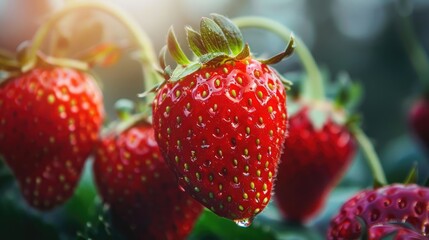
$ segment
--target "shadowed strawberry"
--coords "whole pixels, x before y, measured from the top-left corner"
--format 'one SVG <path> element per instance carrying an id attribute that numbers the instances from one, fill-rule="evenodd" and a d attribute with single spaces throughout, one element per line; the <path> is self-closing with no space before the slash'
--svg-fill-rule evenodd
<path id="1" fill-rule="evenodd" d="M 356 149 L 356 145 L 352 135 L 346 126 L 336 120 L 335 115 L 343 116 L 343 112 L 334 110 L 328 101 L 324 105 L 308 104 L 303 104 L 298 111 L 290 116 L 289 123 L 288 136 L 284 144 L 287 151 L 282 155 L 277 178 L 275 195 L 279 208 L 282 212 L 285 218 L 291 221 L 304 222 L 310 219 L 322 209 L 328 195 L 342 177 L 345 171 L 350 164 L 353 158 Z M 324 121 L 318 125 L 313 121 L 316 114 L 321 115 L 326 115 Z"/>
<path id="2" fill-rule="evenodd" d="M 72 195 L 80 176 L 85 161 L 94 147 L 103 120 L 104 114 L 101 92 L 92 77 L 85 73 L 75 70 L 58 67 L 39 67 L 5 80 L 0 86 L 0 153 L 17 178 L 21 190 L 24 197 L 30 205 L 41 210 L 47 210 L 65 202 Z"/>
<path id="3" fill-rule="evenodd" d="M 414 228 L 416 232 L 427 238 L 429 235 L 429 217 L 428 213 L 429 195 L 429 188 L 420 186 L 413 184 L 406 185 L 400 184 L 393 184 L 373 190 L 364 190 L 358 193 L 348 200 L 341 208 L 338 215 L 334 216 L 330 224 L 327 237 L 329 239 L 358 239 L 362 234 L 363 224 L 365 225 L 366 229 L 372 229 L 373 226 L 380 224 L 387 224 L 390 222 L 402 222 L 408 224 Z M 363 223 L 358 220 L 358 216 L 362 219 Z"/>
<path id="4" fill-rule="evenodd" d="M 153 128 L 148 123 L 140 122 L 118 134 L 114 132 L 102 138 L 97 148 L 94 166 L 94 174 L 99 192 L 103 199 L 110 207 L 114 225 L 129 239 L 147 239 L 162 240 L 166 239 L 173 240 L 185 239 L 192 230 L 195 222 L 202 211 L 202 206 L 187 194 L 179 189 L 176 178 L 164 161 L 155 140 Z"/>
<path id="5" fill-rule="evenodd" d="M 153 119 L 156 139 L 166 160 L 178 177 L 180 186 L 194 198 L 220 216 L 234 220 L 240 225 L 248 226 L 256 214 L 260 213 L 269 202 L 277 167 L 286 133 L 287 114 L 286 109 L 286 93 L 280 76 L 268 64 L 275 63 L 292 53 L 293 47 L 293 40 L 284 52 L 267 60 L 257 60 L 252 56 L 248 45 L 244 44 L 240 31 L 225 17 L 213 14 L 213 19 L 203 18 L 200 24 L 200 32 L 187 28 L 188 41 L 192 51 L 198 58 L 196 62 L 192 62 L 185 56 L 177 42 L 172 30 L 170 30 L 168 40 L 168 50 L 179 65 L 172 72 L 161 57 L 161 65 L 164 69 L 165 82 L 159 87 L 153 105 Z"/>

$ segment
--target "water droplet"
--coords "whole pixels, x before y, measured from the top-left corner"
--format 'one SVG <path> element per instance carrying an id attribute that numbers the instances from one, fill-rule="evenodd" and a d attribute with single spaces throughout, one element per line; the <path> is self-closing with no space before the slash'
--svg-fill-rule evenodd
<path id="1" fill-rule="evenodd" d="M 243 219 L 238 219 L 233 221 L 239 226 L 242 227 L 248 227 L 252 224 L 253 218 L 245 218 Z"/>

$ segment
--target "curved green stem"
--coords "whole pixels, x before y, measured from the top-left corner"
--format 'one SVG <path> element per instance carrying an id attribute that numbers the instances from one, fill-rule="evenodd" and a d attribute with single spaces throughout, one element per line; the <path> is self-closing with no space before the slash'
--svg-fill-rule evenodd
<path id="1" fill-rule="evenodd" d="M 429 59 L 425 52 L 424 48 L 419 41 L 417 37 L 412 23 L 409 16 L 402 16 L 400 22 L 400 35 L 406 50 L 409 56 L 411 63 L 417 74 L 419 79 L 429 92 Z"/>
<path id="2" fill-rule="evenodd" d="M 355 126 L 351 128 L 351 132 L 352 130 L 354 136 L 361 148 L 364 154 L 373 176 L 376 183 L 376 185 L 387 185 L 387 181 L 379 159 L 378 156 L 375 151 L 374 148 L 369 139 L 365 134 L 359 127 Z"/>
<path id="3" fill-rule="evenodd" d="M 37 53 L 40 49 L 41 45 L 51 29 L 65 16 L 76 11 L 86 9 L 92 9 L 101 11 L 106 13 L 120 22 L 128 29 L 132 36 L 140 51 L 139 55 L 144 67 L 144 79 L 152 81 L 152 84 L 158 84 L 160 77 L 156 71 L 154 66 L 157 62 L 157 58 L 154 49 L 150 40 L 143 30 L 137 24 L 124 13 L 116 8 L 101 2 L 91 1 L 80 1 L 78 2 L 73 2 L 69 4 L 61 10 L 55 13 L 39 28 L 34 37 L 31 45 L 27 53 L 26 58 L 28 59 L 28 63 L 23 68 L 23 72 L 33 67 L 36 62 L 37 57 Z"/>
<path id="4" fill-rule="evenodd" d="M 294 36 L 296 42 L 296 46 L 295 50 L 299 57 L 308 75 L 308 80 L 306 81 L 308 88 L 309 93 L 311 99 L 318 100 L 323 100 L 325 97 L 325 95 L 323 83 L 322 76 L 316 63 L 309 50 L 304 43 L 299 37 Z M 241 17 L 233 19 L 233 21 L 238 27 L 243 28 L 262 28 L 268 30 L 277 34 L 283 39 L 288 42 L 292 33 L 292 31 L 285 26 L 276 21 L 272 20 L 262 17 Z"/>

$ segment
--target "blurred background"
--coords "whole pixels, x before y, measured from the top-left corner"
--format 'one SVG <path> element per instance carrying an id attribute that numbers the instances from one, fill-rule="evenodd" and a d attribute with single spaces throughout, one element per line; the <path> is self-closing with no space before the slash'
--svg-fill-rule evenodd
<path id="1" fill-rule="evenodd" d="M 407 117 L 411 104 L 419 96 L 421 88 L 419 77 L 411 63 L 407 46 L 414 45 L 403 33 L 412 27 L 415 31 L 418 43 L 422 45 L 426 56 L 429 52 L 429 1 L 425 0 L 404 1 L 394 0 L 375 1 L 369 0 L 322 0 L 318 1 L 300 0 L 236 0 L 232 1 L 222 0 L 215 1 L 205 0 L 194 1 L 188 0 L 103 0 L 113 4 L 125 11 L 138 22 L 151 39 L 157 52 L 165 45 L 168 28 L 173 24 L 180 41 L 184 44 L 185 33 L 183 27 L 189 25 L 197 29 L 200 18 L 214 12 L 233 18 L 241 16 L 254 15 L 271 18 L 287 26 L 306 43 L 320 67 L 330 72 L 330 80 L 334 80 L 338 74 L 345 71 L 350 75 L 352 79 L 361 83 L 364 89 L 363 99 L 358 109 L 363 118 L 363 128 L 375 145 L 376 150 L 379 154 L 390 182 L 403 180 L 414 163 L 418 163 L 421 182 L 429 176 L 429 155 L 424 153 L 409 131 Z M 278 224 L 280 219 L 275 210 L 269 209 L 260 217 L 261 224 L 269 228 L 276 225 L 284 234 L 282 239 L 316 239 L 323 236 L 330 218 L 344 200 L 360 189 L 371 185 L 371 178 L 365 161 L 358 155 L 342 182 L 332 194 L 325 210 L 306 227 L 291 227 L 285 224 Z M 51 12 L 60 8 L 68 1 L 56 0 L 0 0 L 0 48 L 13 51 L 24 41 L 31 39 L 36 29 Z M 125 54 L 117 64 L 109 68 L 96 68 L 95 71 L 102 80 L 106 111 L 111 120 L 115 118 L 113 103 L 120 98 L 129 98 L 137 100 L 137 94 L 143 91 L 142 70 L 138 62 Z M 274 34 L 253 30 L 244 30 L 244 36 L 256 54 L 272 54 L 281 51 L 286 44 Z M 102 33 L 95 33 L 94 39 L 102 38 L 125 42 L 128 34 L 113 19 L 106 19 L 107 25 Z M 301 65 L 296 55 L 274 66 L 281 73 L 286 75 L 301 70 Z M 79 30 L 92 22 L 83 17 L 65 24 L 72 24 L 69 29 Z M 82 40 L 76 37 L 74 45 L 85 44 L 90 45 L 92 38 L 85 34 Z M 43 216 L 44 221 L 49 223 L 60 216 L 58 212 Z M 5 213 L 0 207 L 0 227 L 5 221 Z"/>

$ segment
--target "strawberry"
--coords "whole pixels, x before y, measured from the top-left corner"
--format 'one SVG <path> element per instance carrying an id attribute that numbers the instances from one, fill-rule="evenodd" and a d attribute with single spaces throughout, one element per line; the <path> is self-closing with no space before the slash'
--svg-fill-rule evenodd
<path id="1" fill-rule="evenodd" d="M 400 184 L 394 184 L 372 190 L 364 190 L 358 193 L 348 200 L 341 208 L 338 215 L 334 216 L 330 224 L 328 232 L 328 239 L 358 239 L 362 233 L 363 226 L 359 222 L 357 217 L 360 217 L 364 223 L 369 228 L 378 224 L 386 224 L 390 222 L 402 222 L 411 225 L 420 234 L 426 237 L 429 236 L 429 217 L 428 213 L 429 201 L 429 188 L 411 184 L 406 185 Z"/>
<path id="2" fill-rule="evenodd" d="M 354 139 L 347 127 L 335 120 L 334 114 L 340 115 L 342 113 L 335 112 L 327 101 L 323 106 L 321 101 L 319 105 L 313 104 L 302 104 L 297 112 L 291 115 L 289 121 L 289 134 L 284 144 L 284 148 L 288 150 L 283 153 L 279 166 L 278 175 L 276 182 L 276 187 L 275 198 L 279 208 L 287 219 L 292 221 L 303 222 L 307 221 L 322 209 L 327 196 L 339 181 L 350 164 L 353 158 L 356 148 L 356 144 Z M 320 126 L 316 126 L 312 118 L 316 113 L 325 114 L 327 118 Z M 297 101 L 294 105 L 299 105 Z"/>
<path id="3" fill-rule="evenodd" d="M 429 151 L 429 98 L 424 97 L 415 103 L 412 107 L 411 111 L 409 115 L 409 120 L 411 128 L 413 131 L 415 135 L 421 142 L 424 147 Z"/>
<path id="4" fill-rule="evenodd" d="M 110 207 L 114 225 L 130 239 L 184 239 L 191 231 L 195 222 L 202 210 L 202 206 L 178 188 L 177 181 L 174 175 L 163 160 L 154 136 L 153 128 L 145 122 L 141 122 L 118 134 L 110 134 L 102 138 L 97 147 L 94 164 L 94 175 L 100 195 Z"/>
<path id="5" fill-rule="evenodd" d="M 239 225 L 246 226 L 250 224 L 254 216 L 262 211 L 269 202 L 277 167 L 286 133 L 286 93 L 280 77 L 268 64 L 279 61 L 291 53 L 293 40 L 284 52 L 266 61 L 258 61 L 251 56 L 248 44 L 244 45 L 240 31 L 225 17 L 213 14 L 213 19 L 205 18 L 201 19 L 200 33 L 188 28 L 187 30 L 189 45 L 198 58 L 197 62 L 190 62 L 180 48 L 171 29 L 169 33 L 168 51 L 180 65 L 171 73 L 162 60 L 160 65 L 166 68 L 164 72 L 166 80 L 158 89 L 153 105 L 153 123 L 156 138 L 164 158 L 177 175 L 180 186 L 194 198 L 220 216 L 235 220 Z"/>
<path id="6" fill-rule="evenodd" d="M 101 91 L 91 76 L 76 70 L 57 67 L 39 67 L 6 80 L 0 85 L 0 152 L 16 177 L 24 197 L 32 207 L 42 210 L 47 210 L 65 202 L 72 195 L 80 176 L 85 161 L 91 152 L 96 141 L 103 120 L 104 114 Z"/>

